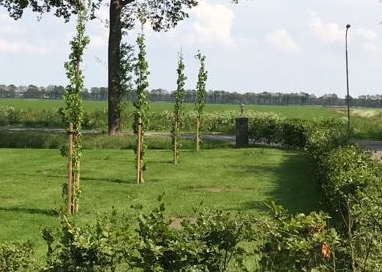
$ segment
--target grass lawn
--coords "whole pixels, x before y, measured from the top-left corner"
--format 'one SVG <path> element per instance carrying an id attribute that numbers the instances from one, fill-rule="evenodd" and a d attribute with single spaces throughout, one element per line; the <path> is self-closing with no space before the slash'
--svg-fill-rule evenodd
<path id="1" fill-rule="evenodd" d="M 201 202 L 206 206 L 229 211 L 260 212 L 264 210 L 263 201 L 274 200 L 283 205 L 292 212 L 307 212 L 318 208 L 318 198 L 309 161 L 305 154 L 299 152 L 257 148 L 245 149 L 217 149 L 203 150 L 199 153 L 183 150 L 180 155 L 181 163 L 175 166 L 170 163 L 172 153 L 167 150 L 147 150 L 148 170 L 144 173 L 145 183 L 139 186 L 135 184 L 134 153 L 130 150 L 85 150 L 82 166 L 82 187 L 83 193 L 80 200 L 81 220 L 87 221 L 93 219 L 97 214 L 110 211 L 112 206 L 122 211 L 128 211 L 133 204 L 142 204 L 146 210 L 157 206 L 156 197 L 165 192 L 164 200 L 167 206 L 168 215 L 172 217 L 183 217 L 192 216 L 192 210 Z M 59 226 L 57 218 L 53 210 L 62 206 L 61 187 L 66 181 L 66 159 L 60 156 L 58 150 L 14 149 L 0 149 L 1 188 L 0 193 L 0 240 L 17 241 L 33 240 L 39 248 L 43 248 L 43 241 L 41 237 L 41 229 L 46 226 L 51 227 Z"/>

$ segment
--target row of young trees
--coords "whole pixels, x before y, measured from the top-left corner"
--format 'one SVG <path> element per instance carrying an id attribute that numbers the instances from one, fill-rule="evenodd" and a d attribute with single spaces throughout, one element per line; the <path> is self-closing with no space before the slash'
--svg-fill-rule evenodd
<path id="1" fill-rule="evenodd" d="M 64 187 L 66 198 L 67 214 L 72 214 L 79 211 L 80 181 L 80 174 L 82 154 L 81 133 L 84 114 L 81 95 L 81 91 L 83 87 L 84 76 L 81 71 L 81 66 L 84 50 L 90 41 L 88 36 L 85 35 L 85 27 L 88 17 L 89 3 L 83 0 L 78 3 L 77 10 L 77 33 L 70 43 L 71 47 L 71 52 L 69 56 L 69 61 L 65 63 L 66 74 L 70 84 L 65 89 L 63 95 L 65 106 L 58 111 L 62 116 L 63 122 L 67 124 L 69 137 L 68 150 L 64 152 L 68 159 L 68 180 Z M 144 131 L 149 122 L 148 116 L 149 106 L 149 101 L 147 95 L 149 69 L 146 59 L 145 38 L 143 32 L 143 27 L 145 23 L 145 19 L 141 17 L 142 32 L 137 38 L 138 53 L 136 59 L 130 49 L 126 47 L 125 55 L 121 56 L 122 64 L 120 68 L 124 72 L 120 75 L 120 81 L 124 86 L 121 87 L 134 89 L 134 114 L 133 131 L 137 138 L 135 151 L 136 155 L 137 183 L 143 183 L 143 172 L 146 168 L 144 158 L 145 151 L 144 136 Z M 179 155 L 180 120 L 184 93 L 184 83 L 186 79 L 184 72 L 183 58 L 180 54 L 177 72 L 178 72 L 177 89 L 178 98 L 174 106 L 174 113 L 173 117 L 174 121 L 173 133 L 174 155 L 174 163 L 177 163 Z M 200 64 L 197 86 L 197 93 L 198 99 L 194 106 L 197 113 L 196 122 L 196 149 L 199 150 L 200 140 L 199 129 L 204 109 L 206 89 L 207 72 L 205 68 L 205 56 L 199 51 L 196 57 Z M 131 58 L 134 62 L 131 64 L 125 60 Z"/>

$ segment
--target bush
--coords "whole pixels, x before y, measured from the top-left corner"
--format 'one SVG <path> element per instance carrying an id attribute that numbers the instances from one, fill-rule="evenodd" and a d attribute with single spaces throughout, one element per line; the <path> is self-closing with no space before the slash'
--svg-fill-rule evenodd
<path id="1" fill-rule="evenodd" d="M 327 205 L 336 225 L 342 241 L 342 245 L 337 251 L 337 267 L 347 271 L 381 271 L 382 263 L 382 213 L 380 209 L 382 202 L 382 166 L 379 162 L 372 159 L 370 153 L 347 143 L 347 134 L 339 122 L 336 126 L 332 121 L 325 121 L 310 127 L 308 132 L 307 145 L 307 151 L 316 160 L 316 171 L 319 182 L 327 201 Z"/>
<path id="2" fill-rule="evenodd" d="M 37 262 L 33 259 L 34 251 L 34 247 L 31 242 L 19 243 L 6 243 L 2 242 L 4 243 L 0 243 L 0 271 L 14 272 L 33 271 L 37 271 Z"/>
<path id="3" fill-rule="evenodd" d="M 0 147 L 3 148 L 58 148 L 65 143 L 66 137 L 64 133 L 58 134 L 59 133 L 41 132 L 19 131 L 0 131 Z"/>
<path id="4" fill-rule="evenodd" d="M 142 213 L 139 206 L 135 207 L 137 214 L 137 221 L 127 220 L 132 216 L 119 215 L 113 210 L 111 214 L 98 218 L 94 224 L 79 226 L 72 220 L 62 216 L 61 230 L 54 232 L 50 230 L 44 230 L 43 235 L 48 247 L 47 254 L 47 264 L 43 271 L 191 271 L 217 272 L 230 271 L 330 271 L 335 261 L 335 252 L 339 244 L 338 237 L 334 229 L 327 227 L 328 216 L 323 213 L 300 214 L 293 216 L 274 204 L 270 205 L 272 217 L 245 215 L 238 213 L 233 214 L 226 212 L 204 208 L 196 209 L 194 217 L 176 220 L 166 217 L 165 206 L 160 196 L 159 206 L 148 213 Z"/>
<path id="5" fill-rule="evenodd" d="M 302 120 L 296 119 L 293 119 L 289 120 L 284 120 L 281 125 L 282 134 L 281 139 L 282 137 L 282 141 L 281 144 L 286 147 L 290 148 L 301 149 L 305 147 L 307 143 L 307 131 L 309 123 L 309 122 Z"/>
<path id="6" fill-rule="evenodd" d="M 260 249 L 261 255 L 261 271 L 283 271 L 287 272 L 292 271 L 334 271 L 336 266 L 336 249 L 340 246 L 340 241 L 339 237 L 334 229 L 327 226 L 327 222 L 330 217 L 322 212 L 317 213 L 313 212 L 308 215 L 302 214 L 290 215 L 280 206 L 271 203 L 269 206 L 272 212 L 272 220 L 263 226 L 267 235 L 265 240 Z"/>
<path id="7" fill-rule="evenodd" d="M 279 115 L 271 113 L 259 113 L 258 115 L 254 116 L 250 119 L 249 132 L 249 138 L 255 142 L 253 143 L 257 143 L 264 144 L 262 143 L 273 144 L 280 144 L 282 141 L 282 126 L 281 126 L 283 119 Z"/>
<path id="8" fill-rule="evenodd" d="M 131 231 L 129 222 L 126 217 L 119 217 L 114 209 L 111 214 L 98 218 L 95 224 L 89 224 L 82 227 L 77 226 L 73 220 L 62 215 L 61 222 L 61 230 L 56 232 L 48 229 L 43 229 L 43 237 L 47 244 L 47 262 L 43 271 L 87 271 L 91 272 L 102 271 L 116 271 L 116 269 L 125 269 L 122 271 L 127 271 L 129 254 L 134 251 L 131 247 L 132 245 L 130 235 Z"/>
<path id="9" fill-rule="evenodd" d="M 233 215 L 216 210 L 204 209 L 197 211 L 194 219 L 184 219 L 177 228 L 172 225 L 172 220 L 165 217 L 165 207 L 163 203 L 160 203 L 159 207 L 155 209 L 148 215 L 141 214 L 139 217 L 139 226 L 137 231 L 139 242 L 137 247 L 139 254 L 136 258 L 135 264 L 144 271 L 212 271 L 216 272 L 229 271 L 245 271 L 239 268 L 245 268 L 244 260 L 248 253 L 245 246 L 245 242 L 252 242 L 261 236 L 255 237 L 253 230 L 256 228 L 255 219 L 237 214 Z"/>
<path id="10" fill-rule="evenodd" d="M 321 162 L 328 153 L 339 146 L 343 146 L 348 144 L 348 140 L 347 136 L 346 127 L 344 123 L 340 121 L 332 119 L 328 119 L 314 122 L 307 126 L 307 134 L 306 149 L 309 154 L 316 160 L 316 163 L 321 164 Z"/>

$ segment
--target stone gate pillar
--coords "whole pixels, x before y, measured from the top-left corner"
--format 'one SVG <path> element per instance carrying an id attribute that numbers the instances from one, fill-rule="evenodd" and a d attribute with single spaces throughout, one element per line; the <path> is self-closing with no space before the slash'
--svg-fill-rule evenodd
<path id="1" fill-rule="evenodd" d="M 249 145 L 249 139 L 248 132 L 249 134 L 248 123 L 248 117 L 241 116 L 236 118 L 236 146 L 237 148 L 246 147 Z"/>

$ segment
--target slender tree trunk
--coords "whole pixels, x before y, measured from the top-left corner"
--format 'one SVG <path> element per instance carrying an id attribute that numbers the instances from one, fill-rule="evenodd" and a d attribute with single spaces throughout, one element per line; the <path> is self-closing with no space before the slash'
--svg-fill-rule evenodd
<path id="1" fill-rule="evenodd" d="M 108 57 L 108 133 L 111 135 L 117 134 L 121 132 L 121 113 L 119 107 L 118 108 L 120 98 L 119 93 L 117 89 L 118 88 L 117 77 L 118 69 L 120 65 L 120 46 L 122 38 L 122 33 L 121 14 L 123 6 L 123 0 L 110 0 L 109 18 L 110 22 L 109 29 Z"/>
<path id="2" fill-rule="evenodd" d="M 177 164 L 178 160 L 178 135 L 179 133 L 177 116 L 175 116 L 174 119 L 175 119 L 174 121 L 173 136 L 172 134 L 173 140 L 173 163 L 176 164 Z"/>
<path id="3" fill-rule="evenodd" d="M 196 151 L 199 151 L 200 149 L 200 114 L 198 114 L 196 121 Z"/>
<path id="4" fill-rule="evenodd" d="M 73 213 L 73 163 L 73 125 L 70 121 L 69 126 L 69 136 L 68 155 L 68 174 L 67 193 L 67 214 L 70 215 Z"/>
<path id="5" fill-rule="evenodd" d="M 143 132 L 142 121 L 141 117 L 139 117 L 138 122 L 137 145 L 137 184 L 140 184 L 144 182 L 143 175 L 143 163 L 144 163 L 142 158 L 143 150 Z"/>

